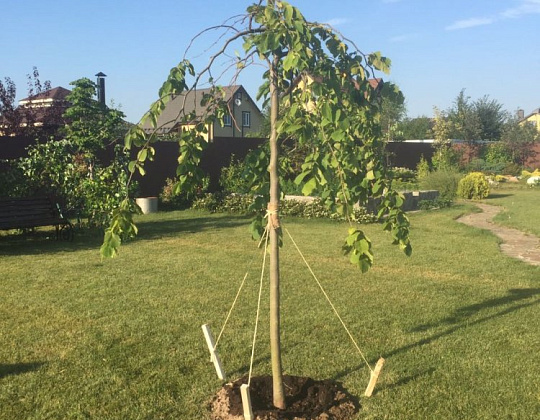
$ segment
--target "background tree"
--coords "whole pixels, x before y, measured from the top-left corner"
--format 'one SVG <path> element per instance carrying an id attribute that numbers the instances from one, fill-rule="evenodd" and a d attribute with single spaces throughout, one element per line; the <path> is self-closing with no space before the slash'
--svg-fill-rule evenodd
<path id="1" fill-rule="evenodd" d="M 505 123 L 509 118 L 508 112 L 503 109 L 503 105 L 494 99 L 490 99 L 488 94 L 473 102 L 473 109 L 477 116 L 480 123 L 480 140 L 497 141 L 501 139 L 501 137 Z"/>
<path id="2" fill-rule="evenodd" d="M 402 93 L 389 95 L 383 91 L 382 101 L 381 106 L 380 123 L 384 138 L 386 141 L 401 140 L 403 139 L 403 134 L 401 130 L 401 122 L 406 114 L 406 107 Z"/>
<path id="3" fill-rule="evenodd" d="M 414 118 L 406 118 L 401 121 L 398 129 L 401 134 L 402 140 L 413 140 L 418 139 L 420 140 L 433 138 L 432 125 L 433 127 L 433 120 L 426 116 L 422 116 Z"/>
<path id="4" fill-rule="evenodd" d="M 259 95 L 270 108 L 270 137 L 268 145 L 249 157 L 251 192 L 257 195 L 254 208 L 260 210 L 266 208 L 267 222 L 265 229 L 261 212 L 252 224 L 253 236 L 268 235 L 270 258 L 270 326 L 274 405 L 279 408 L 285 407 L 281 361 L 279 297 L 280 276 L 279 267 L 279 247 L 281 231 L 279 216 L 280 192 L 280 142 L 292 138 L 309 150 L 296 181 L 306 196 L 317 192 L 327 207 L 347 217 L 357 202 L 364 202 L 371 196 L 382 197 L 378 215 L 385 217 L 384 229 L 392 233 L 392 241 L 408 254 L 412 251 L 408 238 L 409 222 L 400 208 L 404 199 L 393 190 L 383 159 L 384 143 L 381 139 L 380 118 L 380 92 L 369 84 L 369 79 L 377 70 L 388 72 L 390 61 L 379 53 L 363 54 L 353 42 L 342 37 L 327 25 L 307 21 L 298 9 L 283 1 L 269 0 L 249 7 L 245 16 L 223 27 L 229 34 L 220 50 L 210 58 L 210 64 L 198 74 L 186 59 L 172 70 L 159 92 L 159 98 L 143 118 L 156 129 L 148 136 L 139 125 L 134 127 L 126 137 L 126 144 L 139 147 L 138 158 L 130 164 L 130 170 L 144 173 L 143 163 L 154 156 L 153 142 L 157 141 L 157 118 L 171 97 L 195 88 L 205 75 L 213 85 L 212 64 L 237 40 L 243 40 L 244 54 L 235 56 L 239 73 L 256 58 L 267 67 Z M 208 147 L 203 135 L 209 122 L 222 120 L 225 109 L 223 90 L 216 86 L 202 100 L 208 112 L 194 127 L 181 133 L 179 141 L 178 191 L 189 190 L 199 183 L 202 172 L 197 168 L 203 148 Z M 127 198 L 115 213 L 110 227 L 106 232 L 102 249 L 102 256 L 115 256 L 123 235 L 136 233 L 132 217 L 133 201 Z M 374 262 L 371 242 L 362 231 L 351 225 L 343 247 L 352 262 L 364 271 Z M 181 123 L 193 122 L 193 116 L 181 111 L 178 116 Z M 195 80 L 189 88 L 186 75 L 191 75 Z M 399 92 L 394 86 L 387 85 L 397 96 Z"/>
<path id="5" fill-rule="evenodd" d="M 466 154 L 471 160 L 473 156 L 478 155 L 481 145 L 479 142 L 481 139 L 481 133 L 482 129 L 480 120 L 478 115 L 475 111 L 475 107 L 470 101 L 470 97 L 466 96 L 464 88 L 458 95 L 454 102 L 454 106 L 447 111 L 448 118 L 452 123 L 453 131 L 451 135 L 453 139 L 465 140 L 469 148 L 469 153 Z"/>
<path id="6" fill-rule="evenodd" d="M 38 194 L 52 194 L 63 203 L 66 209 L 90 226 L 102 226 L 107 223 L 113 210 L 125 195 L 128 176 L 127 169 L 128 158 L 120 146 L 114 149 L 112 145 L 125 135 L 123 115 L 120 111 L 101 106 L 95 99 L 95 84 L 87 79 L 81 79 L 72 83 L 75 87 L 70 95 L 71 105 L 66 111 L 68 123 L 64 128 L 65 138 L 58 140 L 53 139 L 30 146 L 25 157 L 9 162 L 9 170 L 0 176 L 0 182 L 5 180 L 1 193 L 7 196 L 26 196 Z M 110 158 L 103 159 L 106 154 Z M 105 153 L 106 148 L 110 149 Z"/>
<path id="7" fill-rule="evenodd" d="M 456 168 L 459 164 L 460 159 L 459 155 L 452 146 L 452 137 L 458 130 L 453 120 L 449 118 L 447 114 L 436 107 L 434 107 L 434 111 L 435 117 L 433 123 L 434 146 L 435 150 L 432 160 L 434 168 L 438 170 L 444 170 Z"/>
<path id="8" fill-rule="evenodd" d="M 87 78 L 82 78 L 70 83 L 74 87 L 66 99 L 71 103 L 69 107 L 64 113 L 67 123 L 63 131 L 64 137 L 69 140 L 91 165 L 95 159 L 98 152 L 103 150 L 106 146 L 118 142 L 123 136 L 123 119 L 125 115 L 120 111 L 106 106 L 95 100 L 97 89 L 97 84 Z"/>
<path id="9" fill-rule="evenodd" d="M 15 102 L 16 94 L 16 85 L 9 77 L 5 77 L 4 82 L 0 81 L 0 129 L 4 134 L 9 136 L 17 134 L 20 130 L 21 120 L 19 113 L 15 111 L 17 107 Z"/>
<path id="10" fill-rule="evenodd" d="M 16 95 L 17 91 L 15 83 L 8 77 L 6 77 L 3 84 L 0 80 L 0 131 L 9 136 L 19 135 L 40 138 L 47 138 L 52 133 L 44 132 L 41 127 L 58 118 L 54 108 L 42 108 L 38 110 L 30 105 L 20 106 L 16 103 Z M 51 89 L 51 85 L 50 81 L 40 82 L 38 67 L 33 67 L 32 73 L 27 75 L 27 97 L 31 98 L 35 96 L 46 92 Z M 40 126 L 35 124 L 39 118 Z"/>
<path id="11" fill-rule="evenodd" d="M 534 145 L 540 143 L 540 133 L 534 125 L 530 123 L 520 123 L 517 118 L 511 118 L 505 125 L 502 133 L 501 140 L 508 154 L 511 158 L 512 162 L 521 166 L 525 166 L 528 160 L 536 155 Z"/>

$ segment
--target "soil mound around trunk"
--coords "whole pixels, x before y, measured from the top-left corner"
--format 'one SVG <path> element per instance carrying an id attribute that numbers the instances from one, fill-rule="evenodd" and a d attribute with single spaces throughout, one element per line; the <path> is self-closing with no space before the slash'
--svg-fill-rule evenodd
<path id="1" fill-rule="evenodd" d="M 250 393 L 253 415 L 256 420 L 349 420 L 354 418 L 360 407 L 358 401 L 348 393 L 339 383 L 329 380 L 318 381 L 310 378 L 284 375 L 284 384 L 287 408 L 283 410 L 276 409 L 272 403 L 272 376 L 252 377 L 250 385 Z M 242 384 L 247 383 L 248 378 L 244 377 L 222 387 L 214 398 L 210 406 L 213 420 L 244 420 L 240 388 Z"/>

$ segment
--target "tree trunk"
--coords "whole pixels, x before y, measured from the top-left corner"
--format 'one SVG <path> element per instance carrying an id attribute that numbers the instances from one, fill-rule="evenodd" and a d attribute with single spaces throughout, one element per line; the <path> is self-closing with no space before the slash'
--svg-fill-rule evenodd
<path id="1" fill-rule="evenodd" d="M 271 126 L 270 141 L 270 162 L 269 166 L 270 182 L 270 201 L 268 207 L 270 250 L 270 329 L 271 355 L 273 382 L 273 403 L 275 407 L 282 409 L 286 408 L 284 390 L 281 357 L 280 332 L 280 299 L 279 284 L 280 280 L 279 267 L 279 203 L 280 199 L 278 167 L 277 122 L 279 110 L 279 94 L 277 80 L 277 66 L 279 58 L 275 57 L 270 70 L 270 85 L 271 107 L 270 122 Z"/>

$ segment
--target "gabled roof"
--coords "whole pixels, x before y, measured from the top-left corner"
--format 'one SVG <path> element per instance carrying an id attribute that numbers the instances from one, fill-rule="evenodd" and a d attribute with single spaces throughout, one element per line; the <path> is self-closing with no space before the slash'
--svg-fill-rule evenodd
<path id="1" fill-rule="evenodd" d="M 534 115 L 540 114 L 540 108 L 536 108 L 538 109 L 533 110 L 529 115 L 525 116 L 522 120 L 526 120 Z"/>
<path id="2" fill-rule="evenodd" d="M 167 133 L 173 129 L 177 124 L 177 120 L 180 118 L 180 114 L 183 108 L 185 115 L 195 112 L 195 116 L 196 120 L 204 116 L 207 111 L 207 107 L 201 104 L 203 97 L 211 92 L 210 88 L 205 89 L 200 89 L 192 90 L 185 94 L 176 96 L 167 103 L 165 108 L 160 115 L 157 122 L 157 132 L 161 134 Z M 250 100 L 257 110 L 259 109 L 242 85 L 233 85 L 223 87 L 225 95 L 224 101 L 230 105 L 237 92 L 241 92 L 244 95 L 243 100 Z M 149 121 L 145 121 L 142 128 L 147 132 L 152 132 L 153 130 Z"/>
<path id="3" fill-rule="evenodd" d="M 37 102 L 60 101 L 65 101 L 67 96 L 71 93 L 71 91 L 62 87 L 56 87 L 40 93 L 23 99 L 19 101 L 19 105 L 24 105 L 30 102 Z"/>

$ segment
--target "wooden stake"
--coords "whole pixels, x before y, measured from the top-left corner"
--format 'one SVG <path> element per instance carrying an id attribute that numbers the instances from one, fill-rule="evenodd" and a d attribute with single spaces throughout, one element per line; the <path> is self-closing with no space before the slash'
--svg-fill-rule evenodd
<path id="1" fill-rule="evenodd" d="M 210 352 L 211 357 L 211 361 L 212 361 L 214 365 L 219 379 L 226 380 L 224 371 L 219 357 L 217 353 L 214 349 L 215 345 L 214 339 L 208 325 L 206 324 L 201 326 Z"/>
<path id="2" fill-rule="evenodd" d="M 254 418 L 252 410 L 250 395 L 249 390 L 249 385 L 245 384 L 244 384 L 242 385 L 241 386 L 241 393 L 243 408 L 244 419 L 247 420 L 253 420 Z"/>
<path id="3" fill-rule="evenodd" d="M 374 370 L 371 373 L 370 380 L 368 385 L 365 391 L 365 396 L 367 397 L 371 397 L 381 371 L 385 361 L 385 359 L 381 357 L 378 361 L 376 365 Z"/>

